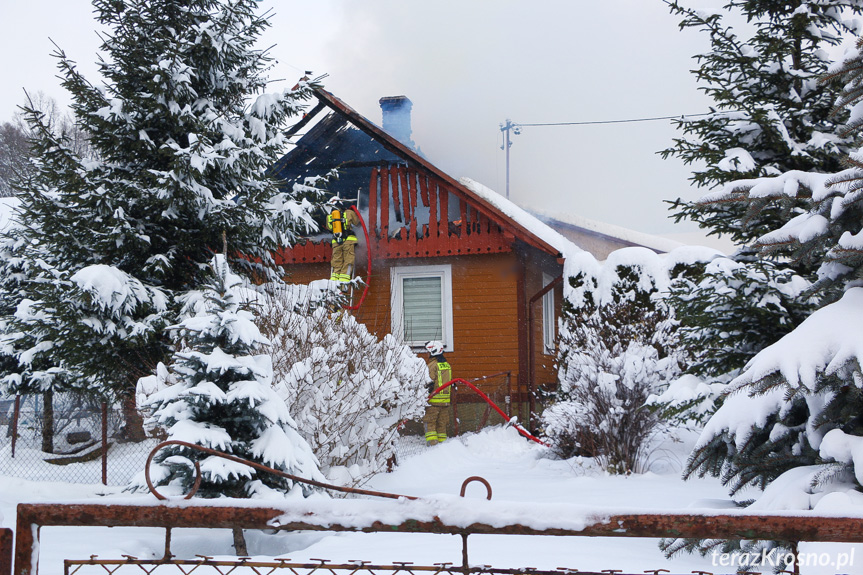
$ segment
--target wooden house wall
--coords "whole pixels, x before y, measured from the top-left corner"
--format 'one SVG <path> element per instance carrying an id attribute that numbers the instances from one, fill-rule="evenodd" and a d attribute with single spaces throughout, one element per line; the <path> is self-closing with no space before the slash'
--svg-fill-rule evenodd
<path id="1" fill-rule="evenodd" d="M 526 298 L 526 303 L 533 307 L 533 323 L 530 328 L 532 332 L 532 343 L 533 369 L 537 387 L 553 388 L 557 382 L 557 371 L 555 367 L 557 345 L 552 353 L 546 353 L 543 340 L 543 303 L 542 298 L 537 299 L 533 304 L 529 304 L 531 298 L 543 289 L 543 274 L 547 274 L 552 280 L 562 274 L 562 265 L 556 262 L 556 258 L 536 250 L 530 250 L 526 256 L 525 284 Z M 551 290 L 554 295 L 555 318 L 561 318 L 563 292 L 562 283 Z M 557 325 L 554 333 L 558 334 Z"/>
<path id="2" fill-rule="evenodd" d="M 542 288 L 542 271 L 554 277 L 560 274 L 561 266 L 551 257 L 532 250 L 528 254 L 506 253 L 426 259 L 422 258 L 378 260 L 374 261 L 370 290 L 360 310 L 352 312 L 358 320 L 380 336 L 391 332 L 390 302 L 390 275 L 392 266 L 405 266 L 450 264 L 452 269 L 454 351 L 446 353 L 456 376 L 471 379 L 505 371 L 512 372 L 511 380 L 514 389 L 520 379 L 522 383 L 521 393 L 525 392 L 529 373 L 520 374 L 519 324 L 518 277 L 522 258 L 525 274 L 522 321 L 527 321 L 526 307 L 528 300 Z M 553 385 L 557 379 L 553 354 L 546 354 L 543 348 L 542 303 L 540 299 L 534 303 L 533 326 L 534 367 L 537 383 L 544 386 Z M 329 276 L 329 265 L 325 263 L 290 265 L 288 280 L 293 283 L 306 283 Z M 489 391 L 502 385 L 503 378 L 499 377 L 479 384 L 480 388 Z M 560 312 L 562 290 L 560 286 L 554 289 L 557 317 Z M 357 257 L 358 274 L 366 278 L 366 259 Z"/>

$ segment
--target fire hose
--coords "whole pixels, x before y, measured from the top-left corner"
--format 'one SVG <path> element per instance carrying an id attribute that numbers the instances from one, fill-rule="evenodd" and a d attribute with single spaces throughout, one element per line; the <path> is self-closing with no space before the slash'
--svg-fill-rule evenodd
<path id="1" fill-rule="evenodd" d="M 364 232 L 366 241 L 367 261 L 367 275 L 365 281 L 365 287 L 357 304 L 352 306 L 348 305 L 343 306 L 344 309 L 351 310 L 358 310 L 366 298 L 370 285 L 372 262 L 372 252 L 371 243 L 369 240 L 369 234 L 364 220 L 355 206 L 350 206 L 350 208 L 358 217 Z"/>
<path id="2" fill-rule="evenodd" d="M 465 385 L 473 391 L 498 413 L 508 424 L 513 426 L 523 437 L 542 445 L 547 446 L 544 442 L 528 432 L 509 418 L 490 398 L 477 387 L 467 380 L 460 378 L 456 378 L 445 383 L 433 391 L 428 397 L 430 399 L 443 390 L 455 384 L 461 385 Z"/>

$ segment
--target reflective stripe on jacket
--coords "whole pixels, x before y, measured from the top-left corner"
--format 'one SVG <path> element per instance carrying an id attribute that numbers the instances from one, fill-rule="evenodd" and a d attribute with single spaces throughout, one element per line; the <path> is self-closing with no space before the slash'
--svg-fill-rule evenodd
<path id="1" fill-rule="evenodd" d="M 450 365 L 447 361 L 439 362 L 433 358 L 429 363 L 429 371 L 436 389 L 448 382 L 452 379 L 452 370 Z M 428 403 L 433 404 L 449 404 L 451 395 L 451 386 L 432 396 Z"/>

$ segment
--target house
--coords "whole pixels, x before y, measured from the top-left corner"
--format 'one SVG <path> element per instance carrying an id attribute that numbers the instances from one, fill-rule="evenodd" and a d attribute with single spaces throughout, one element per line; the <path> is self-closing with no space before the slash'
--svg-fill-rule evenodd
<path id="1" fill-rule="evenodd" d="M 369 235 L 359 241 L 355 274 L 368 279 L 369 292 L 354 316 L 378 334 L 395 333 L 419 351 L 427 340 L 440 339 L 457 376 L 467 379 L 481 379 L 480 387 L 488 390 L 506 380 L 513 413 L 523 413 L 537 388 L 555 385 L 555 328 L 561 310 L 563 258 L 579 248 L 533 216 L 477 182 L 454 179 L 424 158 L 411 142 L 410 116 L 411 102 L 404 96 L 382 98 L 383 128 L 376 125 L 329 92 L 320 88 L 313 91 L 318 104 L 288 133 L 292 137 L 308 127 L 292 149 L 272 169 L 276 176 L 291 184 L 339 167 L 340 177 L 328 187 L 342 198 L 355 198 Z M 304 283 L 329 277 L 330 237 L 323 235 L 309 239 L 281 252 L 276 260 L 287 265 L 292 283 Z M 327 114 L 313 122 L 325 110 Z"/>
<path id="2" fill-rule="evenodd" d="M 550 213 L 532 209 L 531 213 L 547 225 L 583 250 L 588 252 L 600 261 L 605 260 L 612 251 L 629 247 L 645 247 L 657 253 L 666 253 L 685 245 L 677 241 L 644 233 L 571 214 L 561 213 Z"/>

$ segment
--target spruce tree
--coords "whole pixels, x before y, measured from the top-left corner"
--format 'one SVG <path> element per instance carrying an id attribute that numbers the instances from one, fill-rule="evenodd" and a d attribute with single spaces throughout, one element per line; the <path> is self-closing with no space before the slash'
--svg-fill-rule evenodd
<path id="1" fill-rule="evenodd" d="M 777 175 L 790 170 L 833 172 L 840 168 L 838 157 L 849 150 L 850 140 L 835 134 L 844 117 L 831 115 L 839 90 L 834 85 L 818 84 L 818 78 L 827 71 L 829 64 L 827 51 L 858 30 L 850 29 L 847 15 L 863 13 L 863 0 L 729 0 L 721 11 L 705 11 L 687 7 L 683 0 L 664 0 L 673 14 L 683 17 L 679 27 L 697 29 L 710 36 L 711 50 L 694 57 L 699 67 L 692 71 L 700 84 L 700 90 L 712 100 L 711 112 L 705 117 L 682 119 L 674 122 L 681 134 L 670 148 L 660 152 L 663 158 L 674 157 L 694 166 L 691 179 L 697 187 L 712 188 L 741 178 Z M 676 220 L 687 219 L 697 222 L 711 234 L 728 234 L 736 243 L 745 245 L 781 224 L 798 203 L 789 198 L 782 202 L 768 202 L 751 208 L 723 202 L 686 202 L 679 200 L 674 204 Z M 746 20 L 746 25 L 735 28 L 727 19 Z M 744 36 L 738 33 L 738 28 L 753 30 Z"/>
<path id="2" fill-rule="evenodd" d="M 790 170 L 832 173 L 841 167 L 841 157 L 851 149 L 853 139 L 836 131 L 846 116 L 845 110 L 833 110 L 841 88 L 817 80 L 829 68 L 828 50 L 839 45 L 856 24 L 846 17 L 863 12 L 863 0 L 844 0 L 775 2 L 767 0 L 729 0 L 720 11 L 704 11 L 685 6 L 685 0 L 665 0 L 672 13 L 682 17 L 680 27 L 700 30 L 710 37 L 711 51 L 695 56 L 698 66 L 693 72 L 702 90 L 713 102 L 707 116 L 676 121 L 680 136 L 660 155 L 677 158 L 694 167 L 691 179 L 697 187 L 716 188 L 743 178 L 774 176 Z M 676 200 L 672 207 L 676 221 L 686 219 L 697 222 L 710 235 L 729 235 L 740 248 L 727 263 L 717 262 L 698 280 L 677 282 L 671 286 L 671 301 L 681 325 L 681 341 L 696 354 L 689 371 L 713 385 L 722 385 L 737 375 L 748 359 L 798 325 L 813 309 L 811 301 L 800 287 L 815 279 L 812 261 L 788 257 L 789 252 L 781 247 L 770 253 L 757 250 L 752 243 L 806 208 L 806 201 L 793 195 L 758 199 L 743 204 L 710 192 L 697 201 Z M 722 322 L 715 314 L 734 319 Z M 727 23 L 736 19 L 740 27 Z"/>
<path id="3" fill-rule="evenodd" d="M 154 419 L 167 430 L 169 439 L 184 441 L 224 452 L 305 478 L 323 480 L 309 445 L 300 435 L 285 403 L 272 388 L 273 370 L 271 356 L 265 352 L 269 342 L 256 327 L 253 314 L 243 308 L 242 280 L 230 271 L 224 257 L 218 255 L 213 261 L 213 277 L 200 292 L 191 292 L 186 299 L 187 318 L 172 329 L 181 348 L 174 356 L 170 368 L 175 380 L 172 385 L 155 394 L 148 403 L 155 409 Z M 210 498 L 220 496 L 239 497 L 264 496 L 273 491 L 286 493 L 295 487 L 305 494 L 312 493 L 310 486 L 256 470 L 247 466 L 180 446 L 167 446 L 156 455 L 151 476 L 155 485 L 175 485 L 185 492 L 190 491 L 195 480 L 194 460 L 199 462 L 202 474 L 198 496 Z"/>
<path id="4" fill-rule="evenodd" d="M 170 351 L 163 327 L 176 321 L 182 294 L 197 287 L 205 276 L 212 253 L 221 249 L 224 233 L 236 265 L 265 275 L 276 249 L 293 241 L 296 231 L 312 226 L 307 204 L 298 202 L 291 190 L 283 191 L 266 173 L 286 144 L 281 130 L 286 120 L 300 111 L 311 90 L 307 83 L 279 93 L 265 93 L 270 58 L 254 45 L 268 21 L 255 13 L 257 2 L 250 0 L 94 0 L 96 19 L 109 30 L 102 45 L 101 87 L 87 81 L 61 50 L 56 53 L 64 86 L 72 96 L 75 121 L 89 135 L 93 158 L 82 158 L 67 139 L 52 133 L 37 109 L 27 109 L 27 119 L 34 137 L 32 148 L 34 169 L 19 187 L 22 203 L 19 257 L 28 261 L 27 304 L 6 322 L 7 341 L 20 361 L 29 361 L 35 378 L 49 375 L 38 363 L 97 394 L 131 398 L 137 379 L 152 369 Z"/>
<path id="5" fill-rule="evenodd" d="M 846 169 L 833 174 L 792 171 L 774 177 L 743 180 L 726 185 L 715 197 L 756 209 L 766 200 L 789 196 L 802 201 L 806 209 L 780 227 L 760 236 L 753 246 L 766 256 L 779 250 L 816 267 L 816 280 L 809 290 L 821 307 L 778 341 L 755 355 L 730 385 L 730 395 L 708 422 L 687 465 L 686 476 L 715 475 L 731 488 L 732 495 L 751 485 L 765 490 L 754 502 L 740 502 L 754 509 L 816 508 L 826 494 L 863 490 L 863 417 L 863 346 L 863 331 L 858 320 L 863 312 L 863 240 L 863 149 L 845 157 Z M 863 106 L 863 40 L 824 80 L 839 78 L 846 82 L 836 112 L 851 109 L 851 118 L 860 118 Z M 739 545 L 733 542 L 666 541 L 667 550 L 673 552 L 680 549 L 721 545 L 728 549 Z M 842 137 L 859 136 L 861 122 L 851 121 L 842 131 Z M 765 543 L 748 541 L 749 548 Z"/>
<path id="6" fill-rule="evenodd" d="M 717 383 L 726 383 L 738 375 L 747 362 L 760 351 L 793 329 L 814 310 L 814 300 L 804 294 L 812 284 L 789 269 L 768 260 L 741 262 L 722 257 L 714 259 L 701 272 L 673 280 L 666 301 L 674 310 L 680 324 L 678 335 L 682 346 L 695 351 L 686 372 Z"/>

